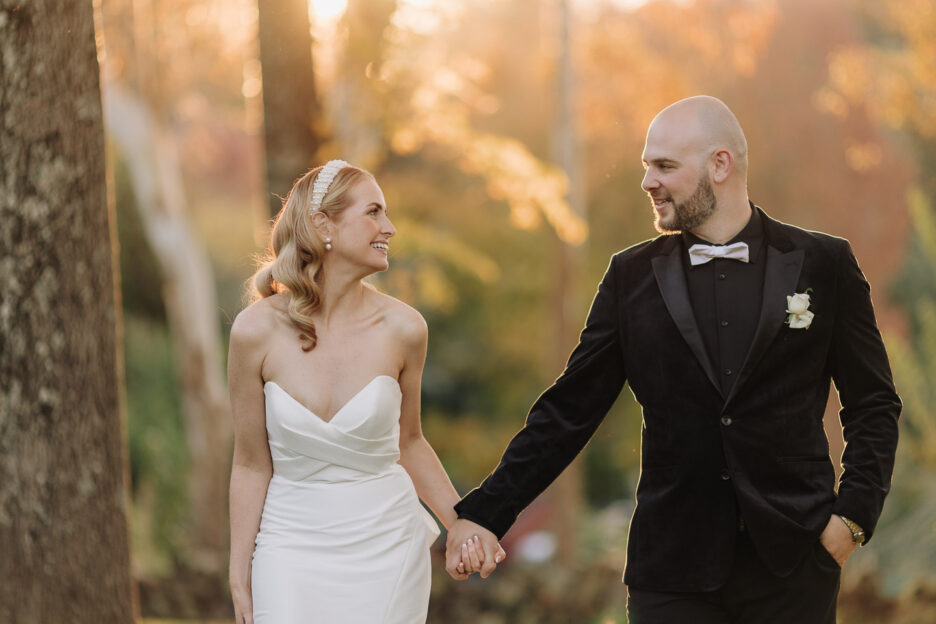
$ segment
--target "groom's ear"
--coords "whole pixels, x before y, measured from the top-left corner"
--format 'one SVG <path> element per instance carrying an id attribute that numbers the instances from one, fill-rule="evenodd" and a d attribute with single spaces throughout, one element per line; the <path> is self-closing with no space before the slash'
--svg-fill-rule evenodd
<path id="1" fill-rule="evenodd" d="M 726 181 L 734 170 L 734 158 L 730 151 L 726 149 L 718 149 L 712 156 L 710 163 L 710 168 L 712 179 L 715 183 L 722 183 Z"/>

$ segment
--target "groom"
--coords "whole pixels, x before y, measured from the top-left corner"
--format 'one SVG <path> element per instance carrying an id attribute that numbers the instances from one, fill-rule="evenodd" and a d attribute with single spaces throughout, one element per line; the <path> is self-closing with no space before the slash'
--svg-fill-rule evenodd
<path id="1" fill-rule="evenodd" d="M 562 375 L 539 397 L 493 473 L 455 506 L 459 519 L 449 531 L 447 570 L 458 579 L 462 543 L 477 535 L 486 554 L 482 577 L 493 571 L 496 544 L 527 505 L 554 480 L 586 444 L 627 381 L 643 411 L 641 471 L 627 549 L 628 612 L 632 623 L 834 623 L 840 568 L 856 546 L 871 538 L 891 481 L 901 408 L 873 311 L 869 287 L 846 240 L 777 222 L 747 199 L 747 144 L 736 117 L 720 100 L 702 95 L 677 102 L 656 115 L 648 131 L 643 157 L 646 174 L 641 185 L 651 199 L 660 236 L 615 254 L 601 282 L 579 341 Z M 832 381 L 839 394 L 846 446 L 837 490 L 822 419 Z"/>

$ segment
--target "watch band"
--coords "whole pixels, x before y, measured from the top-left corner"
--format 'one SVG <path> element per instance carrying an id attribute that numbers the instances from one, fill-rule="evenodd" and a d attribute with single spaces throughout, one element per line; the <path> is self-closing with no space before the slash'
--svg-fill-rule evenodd
<path id="1" fill-rule="evenodd" d="M 845 516 L 839 515 L 839 516 L 851 533 L 853 542 L 860 547 L 865 542 L 865 534 L 863 528 L 855 522 Z"/>

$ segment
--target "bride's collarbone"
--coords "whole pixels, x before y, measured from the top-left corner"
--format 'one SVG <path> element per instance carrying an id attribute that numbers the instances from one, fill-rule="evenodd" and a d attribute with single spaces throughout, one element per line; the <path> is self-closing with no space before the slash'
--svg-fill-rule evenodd
<path id="1" fill-rule="evenodd" d="M 278 341 L 270 346 L 264 366 L 264 379 L 275 382 L 294 397 L 312 402 L 329 414 L 332 406 L 382 376 L 397 378 L 403 363 L 402 345 L 389 333 L 358 325 L 358 327 L 333 328 L 330 332 L 317 328 L 315 346 L 307 351 L 302 349 L 295 333 L 287 340 Z"/>
<path id="2" fill-rule="evenodd" d="M 384 376 L 396 379 L 403 362 L 392 345 L 368 343 L 364 341 L 330 341 L 321 341 L 310 351 L 292 353 L 289 357 L 280 357 L 270 362 L 269 371 L 273 380 L 281 379 L 302 394 L 314 394 L 319 397 L 341 401 L 341 397 L 361 388 L 377 377 Z"/>
<path id="3" fill-rule="evenodd" d="M 370 330 L 385 330 L 386 322 L 392 318 L 393 314 L 388 314 L 388 310 L 383 307 L 376 307 L 353 315 L 337 315 L 327 318 L 321 314 L 313 315 L 312 320 L 319 332 L 323 334 L 334 334 L 339 335 L 351 333 L 359 333 Z"/>

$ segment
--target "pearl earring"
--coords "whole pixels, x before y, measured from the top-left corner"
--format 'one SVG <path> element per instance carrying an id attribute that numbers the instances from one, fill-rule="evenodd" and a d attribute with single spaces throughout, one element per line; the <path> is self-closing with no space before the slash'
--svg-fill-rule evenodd
<path id="1" fill-rule="evenodd" d="M 325 248 L 326 250 L 330 250 L 332 249 L 331 238 L 326 237 L 325 240 Z"/>

